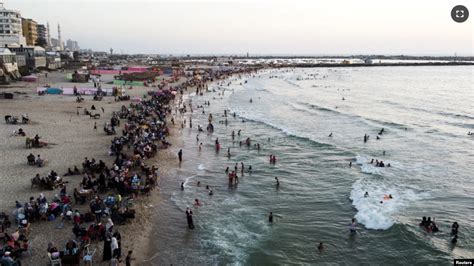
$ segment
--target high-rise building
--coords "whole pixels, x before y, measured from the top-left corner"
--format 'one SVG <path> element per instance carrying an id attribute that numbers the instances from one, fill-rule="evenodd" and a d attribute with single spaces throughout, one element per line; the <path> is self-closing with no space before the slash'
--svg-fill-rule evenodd
<path id="1" fill-rule="evenodd" d="M 66 48 L 70 51 L 79 51 L 79 46 L 77 41 L 75 41 L 68 39 L 66 42 Z"/>
<path id="2" fill-rule="evenodd" d="M 22 31 L 23 35 L 26 39 L 27 46 L 28 45 L 34 46 L 36 44 L 37 36 L 37 23 L 34 21 L 35 20 L 22 18 Z"/>
<path id="3" fill-rule="evenodd" d="M 26 40 L 22 32 L 22 22 L 21 15 L 19 11 L 11 10 L 7 10 L 0 1 L 0 46 L 4 47 L 2 46 L 13 44 L 26 45 Z"/>
<path id="4" fill-rule="evenodd" d="M 38 24 L 37 27 L 37 45 L 43 46 L 44 47 L 48 46 L 47 40 L 48 36 L 47 30 L 46 26 L 42 24 Z"/>

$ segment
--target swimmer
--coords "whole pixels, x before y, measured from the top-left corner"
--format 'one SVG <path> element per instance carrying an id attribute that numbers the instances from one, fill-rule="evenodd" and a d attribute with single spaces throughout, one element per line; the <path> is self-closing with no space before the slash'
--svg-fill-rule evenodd
<path id="1" fill-rule="evenodd" d="M 328 137 L 332 137 L 333 133 L 331 132 L 328 136 Z"/>
<path id="2" fill-rule="evenodd" d="M 248 169 L 248 172 L 251 173 L 252 171 L 252 166 L 250 165 Z"/>
<path id="3" fill-rule="evenodd" d="M 352 220 L 349 226 L 351 234 L 352 233 L 356 233 L 357 231 L 357 226 L 356 219 L 354 218 L 352 218 Z"/>
<path id="4" fill-rule="evenodd" d="M 201 206 L 201 204 L 197 198 L 196 197 L 194 204 L 196 206 Z"/>
<path id="5" fill-rule="evenodd" d="M 352 166 L 352 162 L 350 162 L 349 165 L 350 169 Z"/>
<path id="6" fill-rule="evenodd" d="M 200 185 L 200 181 L 198 181 L 197 184 L 198 188 Z"/>
<path id="7" fill-rule="evenodd" d="M 181 190 L 184 191 L 184 182 L 181 182 Z"/>
<path id="8" fill-rule="evenodd" d="M 273 215 L 271 211 L 269 214 L 268 220 L 269 218 L 269 223 L 273 223 Z"/>
<path id="9" fill-rule="evenodd" d="M 321 242 L 320 241 L 318 248 L 318 249 L 321 253 L 324 249 L 323 243 Z"/>
<path id="10" fill-rule="evenodd" d="M 209 196 L 212 196 L 213 195 L 213 191 L 211 190 L 209 190 Z"/>
<path id="11" fill-rule="evenodd" d="M 229 167 L 228 165 L 225 171 L 226 175 L 229 171 Z"/>
<path id="12" fill-rule="evenodd" d="M 278 177 L 275 177 L 276 185 L 277 188 L 279 188 L 280 184 Z"/>
<path id="13" fill-rule="evenodd" d="M 369 197 L 369 193 L 367 192 L 365 192 L 364 196 L 365 198 Z"/>

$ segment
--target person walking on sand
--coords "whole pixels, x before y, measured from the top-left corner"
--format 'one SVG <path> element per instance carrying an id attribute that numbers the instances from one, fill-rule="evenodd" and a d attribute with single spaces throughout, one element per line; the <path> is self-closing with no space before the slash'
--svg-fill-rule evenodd
<path id="1" fill-rule="evenodd" d="M 183 153 L 181 148 L 178 153 L 179 163 L 182 163 L 182 155 Z"/>

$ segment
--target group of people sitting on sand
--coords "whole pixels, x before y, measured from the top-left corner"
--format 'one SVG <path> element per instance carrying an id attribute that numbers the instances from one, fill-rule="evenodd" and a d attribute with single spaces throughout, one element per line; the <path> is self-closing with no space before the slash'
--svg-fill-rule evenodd
<path id="1" fill-rule="evenodd" d="M 27 157 L 27 164 L 30 165 L 41 167 L 43 167 L 44 163 L 44 161 L 42 157 L 38 154 L 36 158 L 31 152 Z"/>
<path id="2" fill-rule="evenodd" d="M 69 168 L 66 174 L 70 176 L 83 174 L 83 180 L 80 188 L 75 188 L 72 195 L 68 194 L 66 188 L 66 183 L 60 183 L 60 193 L 48 201 L 42 193 L 36 200 L 33 196 L 25 203 L 16 202 L 16 207 L 14 213 L 15 220 L 21 225 L 27 226 L 32 222 L 44 220 L 51 221 L 61 217 L 61 227 L 69 220 L 74 224 L 73 232 L 77 239 L 68 242 L 60 257 L 77 254 L 90 240 L 104 241 L 104 260 L 117 259 L 120 255 L 115 246 L 114 239 L 117 235 L 113 231 L 108 223 L 122 223 L 127 220 L 135 217 L 135 212 L 130 205 L 132 201 L 139 193 L 148 194 L 157 184 L 158 169 L 154 166 L 150 167 L 145 164 L 145 160 L 154 156 L 158 149 L 157 141 L 166 147 L 170 145 L 165 139 L 168 134 L 168 129 L 166 125 L 166 113 L 170 111 L 168 105 L 175 96 L 170 92 L 154 96 L 138 104 L 134 104 L 120 117 L 114 113 L 110 123 L 117 127 L 120 118 L 127 120 L 122 136 L 113 140 L 111 150 L 111 155 L 115 156 L 114 163 L 109 167 L 102 161 L 85 158 L 81 170 L 76 166 Z M 35 175 L 34 181 L 40 183 L 57 183 L 60 178 L 55 171 L 51 171 L 46 178 Z M 72 208 L 74 198 L 76 204 L 83 204 L 90 200 L 88 212 L 82 213 Z M 43 165 L 41 155 L 39 160 L 31 153 L 26 159 L 33 165 Z M 108 217 L 109 221 L 106 226 L 106 230 L 100 230 L 103 226 L 102 221 L 104 217 Z M 115 190 L 103 199 L 96 193 L 105 193 L 110 190 Z M 56 253 L 58 249 L 52 246 L 49 251 L 50 255 Z M 38 144 L 40 138 L 37 134 L 32 142 Z M 88 227 L 83 227 L 85 223 L 93 223 Z M 59 186 L 50 185 L 54 188 Z"/>

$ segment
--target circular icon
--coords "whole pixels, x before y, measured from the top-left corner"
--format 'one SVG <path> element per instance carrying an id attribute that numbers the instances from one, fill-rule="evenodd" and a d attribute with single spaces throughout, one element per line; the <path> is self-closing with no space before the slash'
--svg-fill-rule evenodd
<path id="1" fill-rule="evenodd" d="M 460 23 L 464 22 L 468 19 L 469 15 L 469 11 L 468 10 L 465 6 L 461 5 L 458 5 L 454 7 L 451 12 L 451 16 L 454 21 Z"/>

